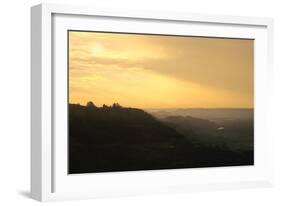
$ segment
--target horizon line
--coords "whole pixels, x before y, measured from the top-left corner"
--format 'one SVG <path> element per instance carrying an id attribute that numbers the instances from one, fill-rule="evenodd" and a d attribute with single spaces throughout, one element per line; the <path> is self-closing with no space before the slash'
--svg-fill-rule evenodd
<path id="1" fill-rule="evenodd" d="M 163 109 L 161 110 L 168 109 L 254 109 L 254 107 L 163 107 L 159 108 L 151 107 L 137 107 L 123 106 L 121 103 L 120 105 L 121 107 L 128 108 L 133 108 L 147 110 L 158 110 Z M 67 102 L 69 103 L 67 104 L 74 104 L 84 106 L 86 106 L 86 104 L 76 103 Z M 113 103 L 109 105 L 105 104 L 105 105 L 109 106 L 113 106 L 111 105 L 115 103 Z M 95 105 L 98 107 L 102 107 L 104 105 L 99 106 Z"/>

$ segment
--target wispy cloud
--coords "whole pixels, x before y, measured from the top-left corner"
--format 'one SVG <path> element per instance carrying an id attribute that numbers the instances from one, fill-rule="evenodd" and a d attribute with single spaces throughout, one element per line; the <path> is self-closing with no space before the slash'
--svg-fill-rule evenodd
<path id="1" fill-rule="evenodd" d="M 109 103 L 113 101 L 117 101 L 129 106 L 148 107 L 252 107 L 253 103 L 253 40 L 240 40 L 182 37 L 176 37 L 141 35 L 113 34 L 86 32 L 70 32 L 70 51 L 69 55 L 70 75 L 70 101 L 84 103 L 89 100 L 94 100 L 98 103 Z"/>

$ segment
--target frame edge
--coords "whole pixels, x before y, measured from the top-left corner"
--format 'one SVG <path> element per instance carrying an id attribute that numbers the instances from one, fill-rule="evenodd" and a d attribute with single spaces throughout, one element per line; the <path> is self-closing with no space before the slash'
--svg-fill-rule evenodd
<path id="1" fill-rule="evenodd" d="M 31 8 L 31 198 L 37 200 L 42 201 L 42 149 L 41 122 L 42 118 L 41 113 L 41 81 L 42 45 L 42 5 L 36 5 Z"/>

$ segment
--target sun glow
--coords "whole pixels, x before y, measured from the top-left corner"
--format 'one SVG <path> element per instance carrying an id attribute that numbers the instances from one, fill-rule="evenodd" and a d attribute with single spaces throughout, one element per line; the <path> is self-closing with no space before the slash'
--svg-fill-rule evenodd
<path id="1" fill-rule="evenodd" d="M 117 102 L 124 106 L 142 108 L 171 108 L 202 107 L 206 108 L 215 107 L 253 107 L 253 40 L 237 40 L 206 38 L 158 36 L 150 35 L 138 35 L 85 32 L 69 32 L 69 42 L 69 102 L 84 104 L 88 101 L 92 101 L 99 105 Z"/>

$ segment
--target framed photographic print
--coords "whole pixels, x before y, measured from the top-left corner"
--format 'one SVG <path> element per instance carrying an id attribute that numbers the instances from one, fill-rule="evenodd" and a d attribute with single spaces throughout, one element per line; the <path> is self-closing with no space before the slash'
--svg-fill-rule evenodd
<path id="1" fill-rule="evenodd" d="M 156 193 L 169 193 L 181 191 L 201 191 L 206 190 L 272 186 L 272 138 L 268 130 L 267 112 L 270 99 L 270 83 L 272 76 L 272 20 L 267 18 L 202 15 L 180 13 L 114 10 L 49 4 L 37 5 L 31 9 L 32 71 L 32 147 L 31 154 L 32 170 L 31 193 L 33 198 L 42 201 Z"/>

